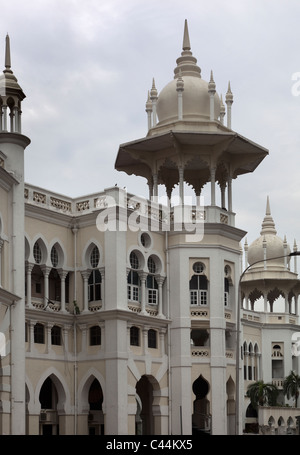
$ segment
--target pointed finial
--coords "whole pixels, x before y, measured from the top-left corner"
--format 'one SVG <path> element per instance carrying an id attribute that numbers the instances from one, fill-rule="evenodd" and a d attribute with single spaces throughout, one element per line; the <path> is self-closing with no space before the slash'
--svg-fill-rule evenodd
<path id="1" fill-rule="evenodd" d="M 260 233 L 261 235 L 266 234 L 272 234 L 276 235 L 277 231 L 276 230 L 274 221 L 271 215 L 270 205 L 269 196 L 267 197 L 266 212 L 264 219 L 262 223 L 262 229 Z"/>
<path id="2" fill-rule="evenodd" d="M 211 93 L 215 93 L 216 91 L 216 85 L 213 78 L 213 71 L 211 70 L 210 80 L 208 86 L 208 92 Z"/>
<path id="3" fill-rule="evenodd" d="M 11 64 L 10 47 L 10 41 L 8 33 L 6 36 L 5 59 L 5 68 L 4 72 L 7 72 L 12 73 L 11 68 Z"/>
<path id="4" fill-rule="evenodd" d="M 232 104 L 233 102 L 233 95 L 231 89 L 230 80 L 228 84 L 228 89 L 227 91 L 225 100 L 228 105 L 228 103 Z"/>
<path id="5" fill-rule="evenodd" d="M 150 96 L 151 100 L 156 99 L 158 94 L 155 84 L 155 80 L 153 77 L 151 92 L 150 91 Z"/>
<path id="6" fill-rule="evenodd" d="M 271 215 L 271 211 L 270 206 L 269 196 L 267 196 L 266 212 L 266 215 Z"/>
<path id="7" fill-rule="evenodd" d="M 190 42 L 188 27 L 187 19 L 185 19 L 184 29 L 183 46 L 183 50 L 189 50 L 191 49 Z"/>

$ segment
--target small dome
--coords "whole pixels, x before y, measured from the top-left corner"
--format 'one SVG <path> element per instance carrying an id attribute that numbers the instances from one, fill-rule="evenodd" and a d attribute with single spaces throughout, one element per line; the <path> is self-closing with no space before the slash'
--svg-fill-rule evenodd
<path id="1" fill-rule="evenodd" d="M 266 258 L 279 258 L 272 261 L 268 260 L 268 266 L 283 268 L 285 264 L 285 258 L 281 256 L 289 255 L 291 251 L 285 240 L 283 240 L 278 236 L 275 228 L 275 224 L 271 215 L 269 200 L 269 197 L 267 200 L 266 214 L 262 224 L 261 236 L 252 242 L 248 250 L 248 263 L 252 264 L 259 261 L 261 262 L 252 267 L 262 268 L 265 255 L 264 256 L 264 251 L 266 248 Z"/>

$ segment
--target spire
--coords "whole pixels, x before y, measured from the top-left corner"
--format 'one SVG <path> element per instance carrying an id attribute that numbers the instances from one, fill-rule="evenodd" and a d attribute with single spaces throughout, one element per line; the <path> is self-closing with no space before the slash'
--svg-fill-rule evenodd
<path id="1" fill-rule="evenodd" d="M 4 73 L 12 73 L 11 66 L 10 46 L 10 41 L 8 33 L 6 36 L 5 59 L 5 68 Z"/>
<path id="2" fill-rule="evenodd" d="M 183 43 L 181 56 L 176 60 L 177 66 L 174 70 L 174 74 L 175 74 L 174 78 L 179 78 L 179 70 L 181 70 L 181 76 L 190 75 L 198 77 L 201 77 L 201 69 L 196 65 L 197 59 L 192 55 L 189 35 L 188 28 L 187 20 L 185 18 L 184 28 Z"/>
<path id="3" fill-rule="evenodd" d="M 260 233 L 262 235 L 268 234 L 272 234 L 276 235 L 277 233 L 276 229 L 275 228 L 275 224 L 273 219 L 271 215 L 270 204 L 269 199 L 269 195 L 267 198 L 266 211 L 266 212 L 262 225 L 262 229 Z"/>
<path id="4" fill-rule="evenodd" d="M 191 50 L 189 34 L 188 27 L 187 19 L 185 19 L 184 30 L 183 45 L 183 49 L 184 51 L 189 50 Z"/>

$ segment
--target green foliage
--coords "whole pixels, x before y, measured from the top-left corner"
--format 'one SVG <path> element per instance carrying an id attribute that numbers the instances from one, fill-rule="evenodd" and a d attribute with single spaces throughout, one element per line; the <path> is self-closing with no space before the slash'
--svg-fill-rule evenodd
<path id="1" fill-rule="evenodd" d="M 283 385 L 283 391 L 284 395 L 286 395 L 288 399 L 293 398 L 294 398 L 295 402 L 295 407 L 297 407 L 298 399 L 299 395 L 300 381 L 300 376 L 291 371 L 289 375 L 285 378 Z"/>
<path id="2" fill-rule="evenodd" d="M 277 387 L 273 384 L 269 383 L 265 383 L 261 380 L 256 382 L 249 385 L 247 391 L 246 396 L 250 398 L 250 401 L 254 409 L 257 409 L 258 406 L 275 406 L 277 402 L 277 399 L 279 391 Z"/>

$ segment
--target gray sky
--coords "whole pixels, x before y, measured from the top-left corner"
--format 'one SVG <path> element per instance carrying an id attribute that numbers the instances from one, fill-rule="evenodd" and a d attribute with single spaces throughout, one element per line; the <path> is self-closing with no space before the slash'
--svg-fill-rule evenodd
<path id="1" fill-rule="evenodd" d="M 2 0 L 0 19 L 0 62 L 4 68 L 5 33 L 10 34 L 12 69 L 27 97 L 23 102 L 23 133 L 33 141 L 26 151 L 25 179 L 28 183 L 70 196 L 81 196 L 100 191 L 117 183 L 132 193 L 148 197 L 148 187 L 144 179 L 114 171 L 114 165 L 119 145 L 145 136 L 147 132 L 146 99 L 154 76 L 158 92 L 172 79 L 177 57 L 181 55 L 184 21 L 188 20 L 191 47 L 201 69 L 203 79 L 208 80 L 212 68 L 218 92 L 225 95 L 229 79 L 234 97 L 232 109 L 232 129 L 268 149 L 269 155 L 253 174 L 242 176 L 233 182 L 233 208 L 236 213 L 236 226 L 249 232 L 247 238 L 250 244 L 259 234 L 268 195 L 278 234 L 282 238 L 286 235 L 291 248 L 296 237 L 300 250 L 300 194 L 299 179 L 300 157 L 300 95 L 300 88 L 292 76 L 300 78 L 299 24 L 300 18 L 300 0 L 212 0 L 208 2 L 193 0 L 83 0 Z"/>

